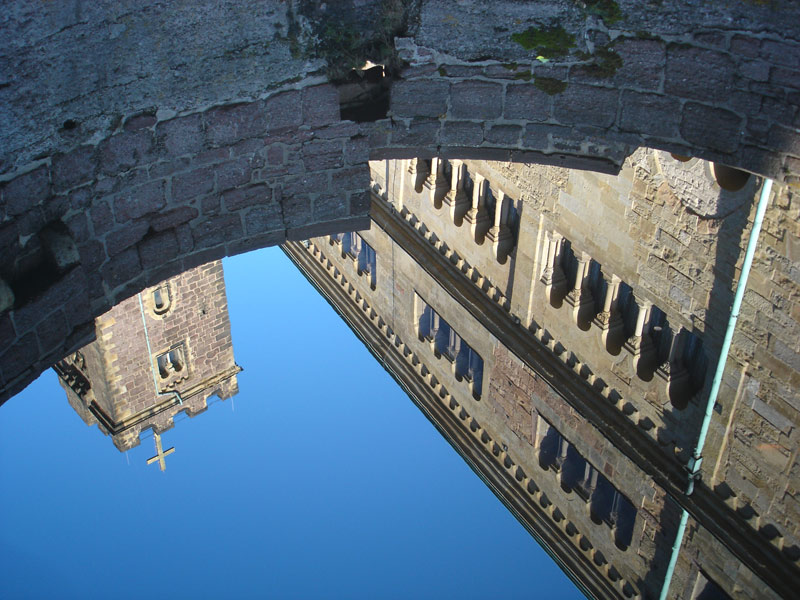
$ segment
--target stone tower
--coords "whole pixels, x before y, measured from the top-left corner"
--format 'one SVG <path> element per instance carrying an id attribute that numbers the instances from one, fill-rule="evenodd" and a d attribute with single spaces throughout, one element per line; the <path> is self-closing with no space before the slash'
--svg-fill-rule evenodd
<path id="1" fill-rule="evenodd" d="M 54 366 L 71 405 L 88 425 L 97 424 L 101 431 L 110 436 L 118 449 L 123 452 L 137 445 L 141 431 L 148 428 L 160 433 L 172 427 L 174 415 L 184 410 L 190 417 L 205 411 L 211 395 L 224 400 L 238 393 L 236 374 L 242 370 L 234 360 L 223 272 L 221 261 L 213 261 L 166 280 L 120 303 L 95 321 L 97 339 L 58 363 Z"/>

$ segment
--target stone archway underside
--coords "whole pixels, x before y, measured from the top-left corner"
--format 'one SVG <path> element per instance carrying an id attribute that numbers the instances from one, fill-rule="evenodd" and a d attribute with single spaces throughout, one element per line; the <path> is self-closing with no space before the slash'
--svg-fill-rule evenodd
<path id="1" fill-rule="evenodd" d="M 434 155 L 547 163 L 614 172 L 636 147 L 645 145 L 720 162 L 795 185 L 800 179 L 800 7 L 788 1 L 695 9 L 673 1 L 646 8 L 639 2 L 600 3 L 554 0 L 535 3 L 493 2 L 490 10 L 479 2 L 372 0 L 366 7 L 343 1 L 326 10 L 308 3 L 246 0 L 224 8 L 214 1 L 85 8 L 79 1 L 44 7 L 14 0 L 2 22 L 4 79 L 0 88 L 0 182 L 0 402 L 15 394 L 57 359 L 93 339 L 93 319 L 119 301 L 160 280 L 203 262 L 292 239 L 363 227 L 368 224 L 368 159 Z M 385 119 L 361 124 L 340 120 L 338 89 L 326 79 L 369 57 L 392 66 L 390 111 Z"/>

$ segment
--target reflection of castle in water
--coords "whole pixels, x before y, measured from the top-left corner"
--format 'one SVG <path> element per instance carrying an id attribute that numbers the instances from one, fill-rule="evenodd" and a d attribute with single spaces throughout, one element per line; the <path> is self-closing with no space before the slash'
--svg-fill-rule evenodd
<path id="1" fill-rule="evenodd" d="M 667 579 L 671 598 L 779 597 L 791 595 L 800 583 L 797 488 L 797 390 L 788 385 L 798 377 L 783 353 L 788 319 L 766 318 L 763 304 L 792 263 L 774 247 L 785 224 L 785 189 L 774 194 L 766 226 L 771 235 L 760 247 L 699 470 L 702 477 L 687 496 L 687 476 L 728 317 L 757 182 L 751 178 L 732 182 L 703 162 L 640 149 L 617 177 L 541 166 L 435 159 L 373 163 L 372 228 L 368 231 L 287 243 L 284 250 L 468 463 L 589 596 L 657 598 Z M 667 568 L 682 509 L 688 510 L 689 522 L 672 576 Z"/>
<path id="2" fill-rule="evenodd" d="M 221 261 L 215 261 L 187 271 L 122 302 L 96 320 L 96 340 L 54 366 L 71 405 L 88 425 L 97 424 L 121 452 L 139 444 L 140 433 L 150 427 L 157 435 L 172 427 L 174 415 L 182 411 L 193 417 L 206 409 L 210 396 L 228 399 L 238 392 L 236 375 L 241 369 L 234 360 L 223 273 Z"/>

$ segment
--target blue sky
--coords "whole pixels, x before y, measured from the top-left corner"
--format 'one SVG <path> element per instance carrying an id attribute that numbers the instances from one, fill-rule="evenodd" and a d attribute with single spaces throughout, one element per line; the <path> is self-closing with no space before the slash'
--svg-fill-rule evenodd
<path id="1" fill-rule="evenodd" d="M 195 419 L 181 418 L 163 437 L 164 447 L 176 446 L 164 473 L 144 463 L 155 451 L 149 435 L 140 446 L 123 455 L 94 427 L 88 428 L 70 407 L 51 370 L 0 409 L 0 598 L 341 598 L 578 598 L 583 596 L 439 434 L 337 316 L 276 247 L 226 259 L 224 265 L 236 360 L 246 370 L 239 375 L 240 392 L 232 401 L 218 402 Z"/>

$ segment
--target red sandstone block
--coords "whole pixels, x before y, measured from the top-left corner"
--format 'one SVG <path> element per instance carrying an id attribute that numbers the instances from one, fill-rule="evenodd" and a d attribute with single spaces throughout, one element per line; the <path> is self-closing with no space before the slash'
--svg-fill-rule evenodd
<path id="1" fill-rule="evenodd" d="M 349 214 L 348 207 L 348 201 L 345 193 L 323 195 L 315 199 L 313 203 L 313 217 L 315 221 L 328 221 L 344 217 Z"/>
<path id="2" fill-rule="evenodd" d="M 114 202 L 114 211 L 116 223 L 124 223 L 132 219 L 137 219 L 149 213 L 156 212 L 165 206 L 166 202 L 165 194 L 166 180 L 158 180 L 130 189 L 126 189 L 125 193 L 117 197 Z"/>
<path id="3" fill-rule="evenodd" d="M 302 150 L 302 158 L 304 166 L 307 171 L 316 171 L 341 167 L 343 163 L 342 143 L 341 140 L 320 141 L 312 141 L 303 145 Z"/>
<path id="4" fill-rule="evenodd" d="M 199 215 L 199 211 L 195 208 L 187 206 L 184 206 L 168 211 L 150 219 L 151 225 L 154 231 L 158 232 L 174 228 L 195 218 Z"/>
<path id="5" fill-rule="evenodd" d="M 257 184 L 234 190 L 224 193 L 222 197 L 227 210 L 231 211 L 235 211 L 245 207 L 268 202 L 272 196 L 271 190 L 264 184 Z"/>
<path id="6" fill-rule="evenodd" d="M 233 161 L 221 164 L 216 168 L 218 188 L 221 191 L 227 190 L 240 185 L 246 184 L 251 180 L 252 172 L 251 159 L 248 157 L 241 157 Z"/>
<path id="7" fill-rule="evenodd" d="M 341 169 L 333 172 L 331 176 L 331 189 L 348 191 L 367 190 L 369 186 L 369 170 L 367 165 L 363 165 Z M 316 190 L 320 192 L 325 190 Z"/>
<path id="8" fill-rule="evenodd" d="M 153 137 L 151 132 L 143 130 L 134 132 L 125 132 L 115 135 L 101 143 L 98 149 L 102 171 L 107 174 L 113 175 L 127 170 L 139 165 L 152 161 Z"/>
<path id="9" fill-rule="evenodd" d="M 288 228 L 296 227 L 307 224 L 311 219 L 311 200 L 305 195 L 298 194 L 291 196 L 284 196 L 281 201 L 281 205 L 283 210 L 283 223 Z"/>
<path id="10" fill-rule="evenodd" d="M 266 122 L 260 101 L 209 109 L 204 115 L 207 139 L 209 143 L 215 146 L 232 144 L 241 140 L 263 135 L 266 131 Z"/>
<path id="11" fill-rule="evenodd" d="M 244 218 L 247 236 L 250 236 L 271 231 L 282 230 L 285 228 L 283 223 L 280 205 L 274 201 L 255 207 L 248 210 Z"/>
<path id="12" fill-rule="evenodd" d="M 340 120 L 338 92 L 334 86 L 327 84 L 308 88 L 305 88 L 302 93 L 303 124 L 315 127 L 332 124 Z"/>
<path id="13" fill-rule="evenodd" d="M 266 116 L 267 129 L 271 131 L 290 128 L 297 128 L 302 124 L 301 99 L 301 92 L 294 90 L 292 91 L 284 92 L 268 98 L 264 103 L 263 109 Z"/>
<path id="14" fill-rule="evenodd" d="M 94 178 L 96 170 L 96 162 L 94 158 L 95 148 L 91 146 L 82 146 L 66 154 L 55 156 L 52 161 L 52 184 L 58 190 L 65 190 L 86 182 Z"/>
<path id="15" fill-rule="evenodd" d="M 179 253 L 179 245 L 174 231 L 167 230 L 159 233 L 152 234 L 147 236 L 139 242 L 138 247 L 140 261 L 143 269 L 151 269 L 177 257 Z"/>
<path id="16" fill-rule="evenodd" d="M 689 143 L 701 148 L 705 147 L 722 152 L 734 152 L 738 147 L 740 142 L 742 125 L 742 117 L 725 109 L 715 108 L 692 102 L 687 102 L 684 107 L 680 131 L 683 138 Z"/>
<path id="17" fill-rule="evenodd" d="M 196 114 L 160 122 L 156 127 L 156 138 L 163 146 L 168 157 L 176 157 L 186 155 L 195 155 L 203 149 L 204 141 L 202 118 L 200 114 Z"/>
<path id="18" fill-rule="evenodd" d="M 366 164 L 369 159 L 370 146 L 368 137 L 360 134 L 345 141 L 345 148 L 344 153 L 346 164 L 351 165 L 362 164 Z"/>
<path id="19" fill-rule="evenodd" d="M 234 239 L 242 235 L 242 231 L 241 218 L 239 214 L 222 215 L 208 219 L 199 223 L 192 228 L 193 237 L 196 249 L 207 248 L 225 243 L 227 240 Z"/>
<path id="20" fill-rule="evenodd" d="M 31 207 L 43 203 L 50 195 L 50 176 L 48 167 L 44 165 L 34 170 L 19 176 L 4 185 L 0 191 L 0 204 L 4 205 L 7 215 L 14 216 L 22 213 Z"/>
<path id="21" fill-rule="evenodd" d="M 149 228 L 149 223 L 141 221 L 122 226 L 106 235 L 105 244 L 107 253 L 109 257 L 114 257 L 124 250 L 132 246 L 141 240 L 147 232 Z"/>
<path id="22" fill-rule="evenodd" d="M 211 167 L 202 167 L 189 172 L 173 176 L 172 181 L 172 197 L 174 201 L 182 202 L 194 200 L 213 191 L 214 187 L 214 169 Z"/>
<path id="23" fill-rule="evenodd" d="M 667 53 L 664 88 L 665 93 L 681 98 L 686 98 L 716 102 L 724 100 L 733 88 L 733 75 L 735 71 L 735 66 L 731 58 L 726 54 L 721 52 L 680 45 L 673 45 L 668 48 Z M 702 81 L 704 85 L 697 85 L 697 81 Z"/>

